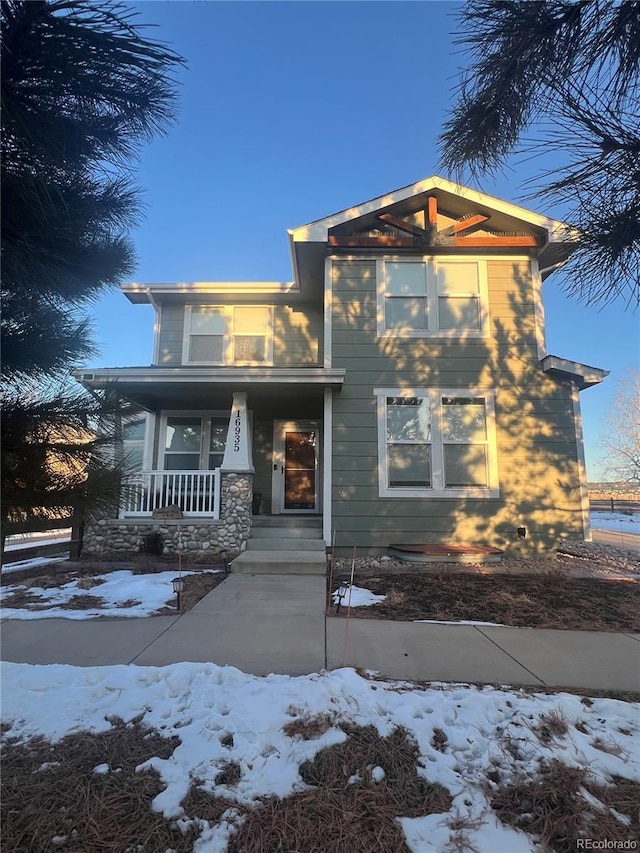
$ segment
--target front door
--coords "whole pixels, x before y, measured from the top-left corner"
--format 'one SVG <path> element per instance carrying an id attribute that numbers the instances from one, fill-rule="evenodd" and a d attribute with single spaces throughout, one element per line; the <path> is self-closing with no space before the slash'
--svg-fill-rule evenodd
<path id="1" fill-rule="evenodd" d="M 318 471 L 319 449 L 319 431 L 317 422 L 309 421 L 274 421 L 273 487 L 272 505 L 274 513 L 317 513 L 319 509 L 319 482 Z"/>

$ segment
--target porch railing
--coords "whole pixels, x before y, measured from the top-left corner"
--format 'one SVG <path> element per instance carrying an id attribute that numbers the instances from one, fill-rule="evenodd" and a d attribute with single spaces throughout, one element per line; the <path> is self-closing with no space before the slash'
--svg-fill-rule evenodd
<path id="1" fill-rule="evenodd" d="M 120 517 L 139 516 L 150 516 L 154 510 L 173 505 L 179 506 L 183 513 L 193 516 L 203 516 L 218 519 L 220 515 L 220 468 L 208 471 L 149 471 L 127 476 L 122 482 Z"/>

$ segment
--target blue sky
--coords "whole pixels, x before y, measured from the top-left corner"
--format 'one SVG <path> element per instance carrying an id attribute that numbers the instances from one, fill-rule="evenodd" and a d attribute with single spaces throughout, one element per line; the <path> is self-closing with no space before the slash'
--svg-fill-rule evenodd
<path id="1" fill-rule="evenodd" d="M 166 137 L 144 149 L 135 174 L 146 205 L 146 218 L 133 234 L 139 264 L 133 279 L 143 282 L 292 279 L 286 229 L 306 223 L 437 173 L 437 140 L 464 57 L 454 43 L 456 2 L 200 2 L 178 1 L 137 3 L 138 23 L 157 25 L 147 34 L 170 45 L 188 61 L 188 68 L 179 72 L 180 105 L 177 123 Z M 588 475 L 592 480 L 600 476 L 598 441 L 616 377 L 638 362 L 638 317 L 619 304 L 599 309 L 585 307 L 561 294 L 553 276 L 544 285 L 548 349 L 551 354 L 611 370 L 604 384 L 581 393 Z M 150 364 L 152 354 L 153 312 L 149 306 L 133 306 L 117 291 L 111 291 L 92 306 L 95 336 L 101 351 L 92 366 L 129 366 Z M 524 181 L 551 161 L 516 163 L 506 175 L 475 187 L 559 219 L 565 212 L 525 198 Z"/>

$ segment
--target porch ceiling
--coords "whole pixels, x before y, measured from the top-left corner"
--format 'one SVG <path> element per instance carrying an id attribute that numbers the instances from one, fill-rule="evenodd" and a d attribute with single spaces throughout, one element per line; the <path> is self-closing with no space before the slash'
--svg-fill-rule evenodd
<path id="1" fill-rule="evenodd" d="M 327 386 L 339 392 L 344 381 L 345 371 L 340 369 L 310 368 L 151 368 L 122 368 L 75 371 L 75 378 L 91 391 L 116 391 L 120 397 L 151 412 L 166 408 L 229 408 L 233 391 L 246 390 L 251 401 L 255 403 L 296 399 L 301 393 L 320 396 Z"/>

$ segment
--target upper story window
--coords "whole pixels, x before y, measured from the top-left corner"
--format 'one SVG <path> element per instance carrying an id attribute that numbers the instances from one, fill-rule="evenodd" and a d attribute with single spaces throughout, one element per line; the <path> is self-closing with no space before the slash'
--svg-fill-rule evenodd
<path id="1" fill-rule="evenodd" d="M 499 497 L 494 408 L 494 391 L 476 391 L 433 389 L 377 389 L 379 450 L 379 494 L 386 497 Z"/>
<path id="2" fill-rule="evenodd" d="M 487 337 L 489 329 L 488 314 L 486 261 L 482 259 L 456 259 L 427 257 L 420 259 L 377 260 L 378 336 L 421 337 Z"/>
<path id="3" fill-rule="evenodd" d="M 248 365 L 271 364 L 273 356 L 273 309 L 269 306 L 192 306 L 185 307 L 185 324 L 183 348 L 183 363 L 200 364 L 222 364 Z"/>

